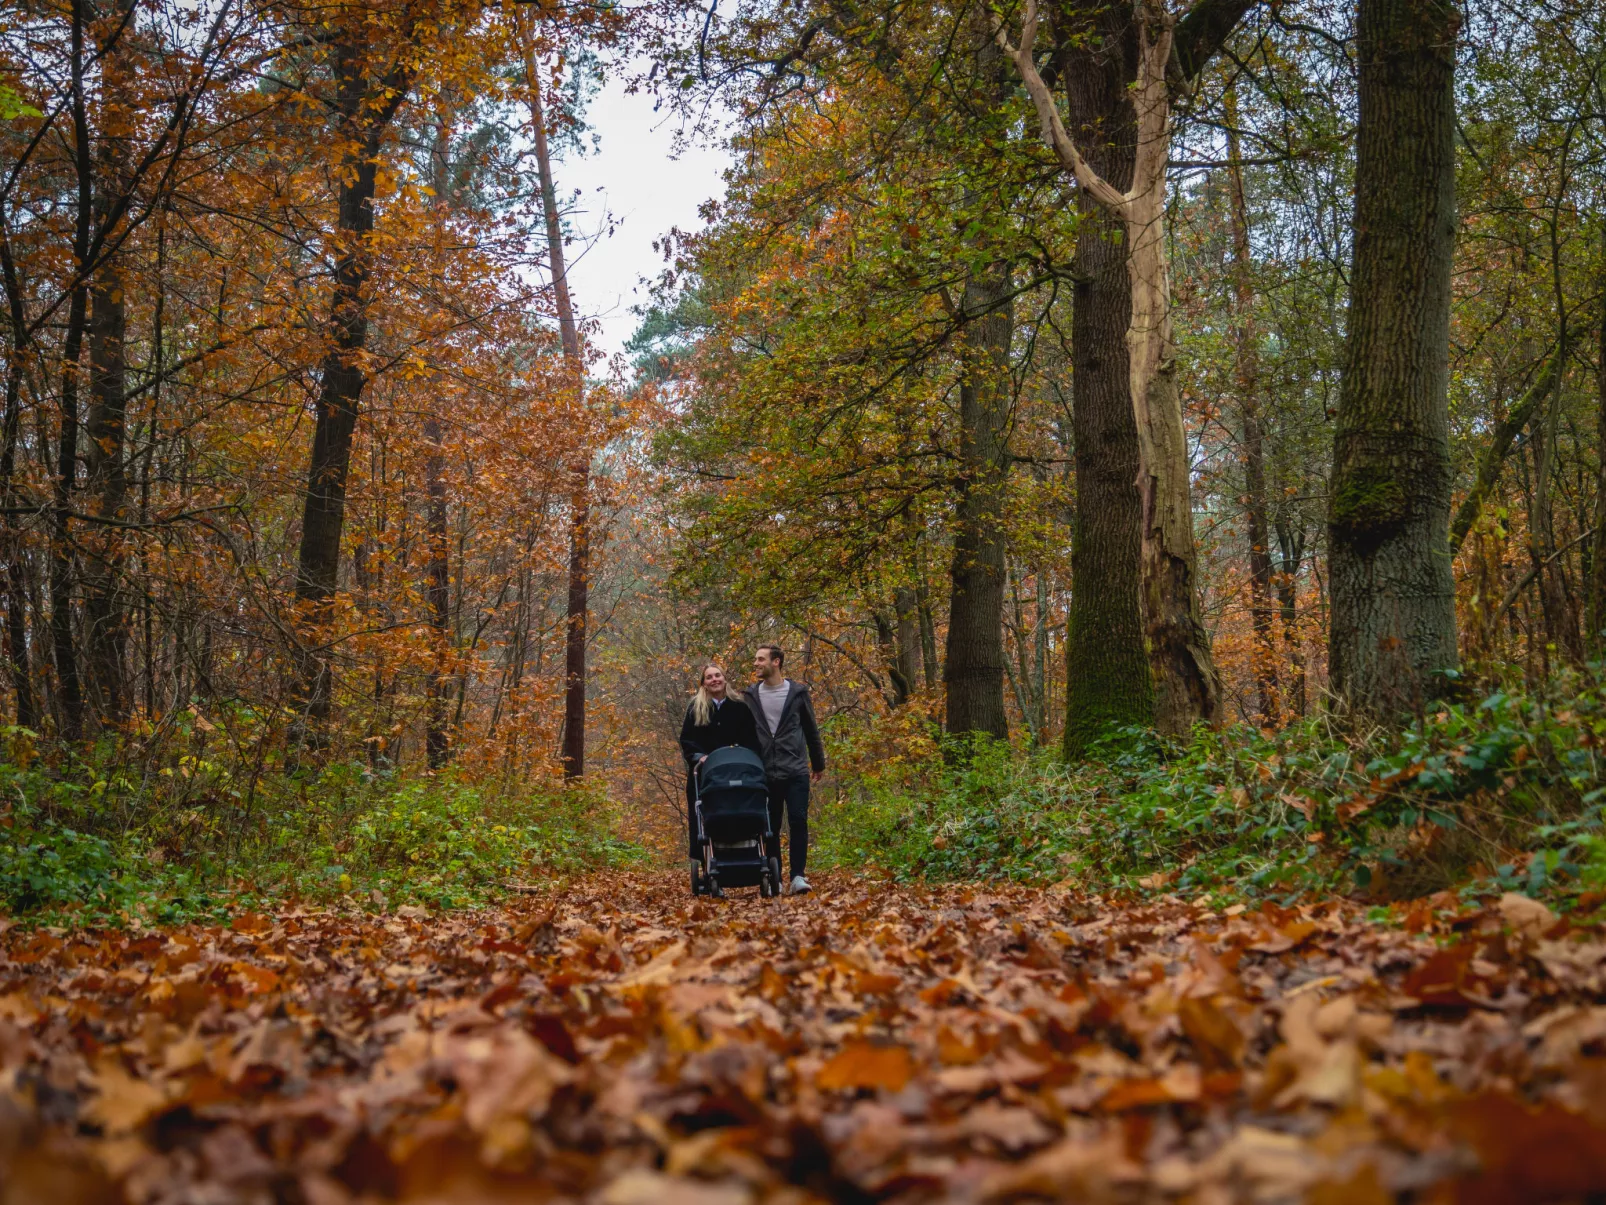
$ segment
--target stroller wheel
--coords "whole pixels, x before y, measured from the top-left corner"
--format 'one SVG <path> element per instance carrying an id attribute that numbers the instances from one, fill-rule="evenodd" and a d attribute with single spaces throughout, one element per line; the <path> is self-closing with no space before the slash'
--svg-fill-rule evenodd
<path id="1" fill-rule="evenodd" d="M 773 881 L 767 869 L 761 872 L 759 888 L 761 898 L 771 898 L 775 893 L 775 889 Z"/>
<path id="2" fill-rule="evenodd" d="M 708 886 L 708 894 L 717 899 L 724 899 L 724 893 L 717 880 L 710 878 Z"/>
<path id="3" fill-rule="evenodd" d="M 783 882 L 781 874 L 780 858 L 773 856 L 768 859 L 768 873 L 773 887 L 772 894 L 777 897 L 781 895 Z"/>
<path id="4" fill-rule="evenodd" d="M 690 871 L 690 881 L 691 891 L 694 897 L 704 894 L 704 886 L 700 866 L 693 864 Z"/>

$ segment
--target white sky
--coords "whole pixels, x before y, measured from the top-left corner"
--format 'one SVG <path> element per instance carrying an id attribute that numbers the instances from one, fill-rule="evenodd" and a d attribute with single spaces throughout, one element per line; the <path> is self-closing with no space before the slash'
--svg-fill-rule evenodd
<path id="1" fill-rule="evenodd" d="M 619 353 L 639 322 L 630 307 L 649 301 L 646 284 L 664 269 L 662 258 L 652 250 L 652 242 L 673 227 L 688 231 L 702 229 L 697 209 L 706 200 L 724 195 L 723 171 L 730 161 L 726 149 L 697 143 L 671 159 L 679 121 L 666 107 L 655 114 L 650 94 L 627 95 L 616 70 L 602 91 L 587 105 L 586 124 L 600 136 L 600 147 L 581 157 L 571 154 L 553 169 L 560 200 L 566 209 L 576 188 L 582 193 L 569 216 L 575 242 L 570 243 L 569 281 L 576 314 L 599 324 L 595 345 L 607 358 Z"/>

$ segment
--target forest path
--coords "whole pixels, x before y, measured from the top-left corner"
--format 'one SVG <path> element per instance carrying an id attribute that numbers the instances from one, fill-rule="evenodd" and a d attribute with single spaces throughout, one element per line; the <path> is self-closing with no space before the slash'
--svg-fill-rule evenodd
<path id="1" fill-rule="evenodd" d="M 380 918 L 304 910 L 158 934 L 0 932 L 0 1202 L 72 1201 L 497 1202 L 555 1197 L 621 1205 L 827 1200 L 1321 1201 L 1563 1201 L 1606 1189 L 1606 1057 L 1606 941 L 1514 896 L 1484 914 L 1439 917 L 1424 904 L 1394 928 L 1371 924 L 1350 904 L 1223 914 L 1169 900 L 1110 909 L 1061 891 L 1005 887 L 914 888 L 822 875 L 814 896 L 767 901 L 751 890 L 694 902 L 678 876 L 591 875 L 505 911 L 437 916 L 409 907 Z"/>

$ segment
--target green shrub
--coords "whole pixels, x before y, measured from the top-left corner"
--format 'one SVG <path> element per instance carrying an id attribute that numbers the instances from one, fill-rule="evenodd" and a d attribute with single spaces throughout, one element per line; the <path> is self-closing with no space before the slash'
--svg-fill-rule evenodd
<path id="1" fill-rule="evenodd" d="M 984 742 L 965 753 L 928 746 L 916 756 L 863 757 L 865 747 L 884 754 L 872 732 L 836 733 L 836 754 L 860 767 L 837 800 L 820 806 L 817 845 L 822 862 L 850 867 L 876 865 L 899 877 L 1070 880 L 1095 890 L 1160 889 L 1262 896 L 1358 887 L 1386 897 L 1410 897 L 1471 881 L 1493 888 L 1541 891 L 1553 886 L 1606 886 L 1606 838 L 1602 829 L 1601 743 L 1606 740 L 1606 691 L 1599 665 L 1535 695 L 1497 691 L 1477 703 L 1447 704 L 1403 730 L 1355 738 L 1314 717 L 1271 737 L 1247 728 L 1200 733 L 1186 746 L 1172 745 L 1138 729 L 1111 733 L 1078 765 L 1068 767 L 1047 753 Z"/>

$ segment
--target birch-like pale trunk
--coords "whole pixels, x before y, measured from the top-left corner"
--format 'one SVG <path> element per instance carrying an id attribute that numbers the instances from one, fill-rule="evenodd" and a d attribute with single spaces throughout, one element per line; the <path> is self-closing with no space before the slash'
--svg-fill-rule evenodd
<path id="1" fill-rule="evenodd" d="M 1196 722 L 1219 723 L 1223 697 L 1197 599 L 1197 564 L 1192 523 L 1189 460 L 1178 386 L 1164 225 L 1166 174 L 1171 123 L 1171 98 L 1165 72 L 1172 53 L 1174 19 L 1156 0 L 1136 0 L 1140 42 L 1138 74 L 1132 96 L 1138 124 L 1138 146 L 1131 188 L 1122 192 L 1094 171 L 1065 127 L 1052 93 L 1035 66 L 1033 51 L 1039 16 L 1036 0 L 1027 0 L 1019 46 L 1012 45 L 1002 24 L 996 29 L 999 44 L 1013 61 L 1039 117 L 1044 140 L 1084 191 L 1123 222 L 1133 305 L 1128 333 L 1130 387 L 1139 442 L 1138 487 L 1142 506 L 1141 573 L 1145 638 L 1156 688 L 1156 726 L 1167 734 L 1184 736 Z"/>

